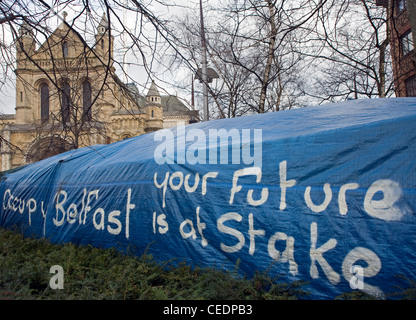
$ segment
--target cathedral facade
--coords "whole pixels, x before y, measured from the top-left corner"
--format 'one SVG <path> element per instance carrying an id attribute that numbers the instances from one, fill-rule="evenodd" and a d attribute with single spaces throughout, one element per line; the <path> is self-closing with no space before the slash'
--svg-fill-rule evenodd
<path id="1" fill-rule="evenodd" d="M 141 94 L 133 83 L 124 83 L 116 76 L 113 57 L 114 42 L 107 19 L 104 14 L 95 33 L 95 45 L 89 46 L 85 41 L 66 21 L 62 22 L 40 47 L 36 48 L 34 36 L 28 25 L 23 22 L 19 31 L 19 38 L 16 42 L 16 114 L 2 115 L 0 126 L 2 139 L 0 162 L 2 171 L 12 169 L 72 149 L 98 144 L 106 144 L 164 128 L 187 124 L 197 121 L 198 112 L 189 108 L 176 96 L 160 94 L 160 89 L 153 81 L 145 96 Z"/>

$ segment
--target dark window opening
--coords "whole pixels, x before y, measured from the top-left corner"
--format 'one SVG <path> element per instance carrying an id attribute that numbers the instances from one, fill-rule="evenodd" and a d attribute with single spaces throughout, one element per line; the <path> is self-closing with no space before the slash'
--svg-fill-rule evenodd
<path id="1" fill-rule="evenodd" d="M 406 2 L 408 1 L 404 0 L 398 0 L 396 3 L 397 11 L 398 13 L 402 11 L 406 8 L 407 4 Z"/>
<path id="2" fill-rule="evenodd" d="M 402 56 L 405 56 L 411 52 L 414 48 L 413 38 L 411 30 L 409 30 L 400 37 L 400 42 L 402 54 Z"/>
<path id="3" fill-rule="evenodd" d="M 40 89 L 41 93 L 41 122 L 44 123 L 48 121 L 49 119 L 49 88 L 47 84 L 42 84 Z"/>
<path id="4" fill-rule="evenodd" d="M 68 55 L 68 44 L 67 42 L 63 42 L 62 46 L 63 56 L 63 57 L 67 57 Z"/>
<path id="5" fill-rule="evenodd" d="M 92 120 L 92 110 L 91 105 L 92 95 L 92 91 L 90 82 L 86 80 L 83 84 L 83 112 L 84 118 L 87 122 L 88 121 Z"/>
<path id="6" fill-rule="evenodd" d="M 64 83 L 61 90 L 62 90 L 61 94 L 62 94 L 61 108 L 62 116 L 62 122 L 64 125 L 68 123 L 70 120 L 70 87 L 68 83 Z"/>
<path id="7" fill-rule="evenodd" d="M 416 76 L 415 76 L 408 78 L 405 82 L 406 86 L 406 90 L 408 98 L 409 97 L 416 97 Z"/>

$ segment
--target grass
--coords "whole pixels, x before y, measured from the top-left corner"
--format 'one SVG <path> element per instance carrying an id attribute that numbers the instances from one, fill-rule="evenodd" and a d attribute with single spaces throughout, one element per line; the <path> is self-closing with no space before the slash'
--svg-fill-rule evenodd
<path id="1" fill-rule="evenodd" d="M 295 299 L 307 293 L 301 290 L 302 283 L 280 283 L 266 274 L 259 273 L 250 279 L 239 277 L 236 272 L 223 271 L 210 268 L 191 268 L 188 264 L 167 262 L 163 264 L 156 262 L 149 254 L 138 257 L 120 252 L 115 249 L 101 249 L 90 246 L 79 246 L 72 244 L 54 244 L 44 239 L 25 238 L 18 232 L 0 228 L 0 299 L 110 299 L 114 300 L 135 299 L 155 300 L 164 299 L 184 299 L 188 300 L 211 299 L 231 300 L 260 299 Z M 55 274 L 49 272 L 53 264 L 62 266 L 64 274 L 64 290 L 51 289 L 48 282 Z"/>

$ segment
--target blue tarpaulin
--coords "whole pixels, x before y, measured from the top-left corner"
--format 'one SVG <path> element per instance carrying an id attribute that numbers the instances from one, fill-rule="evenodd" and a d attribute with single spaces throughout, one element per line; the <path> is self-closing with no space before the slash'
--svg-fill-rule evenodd
<path id="1" fill-rule="evenodd" d="M 241 272 L 249 276 L 256 271 L 266 271 L 286 282 L 301 280 L 309 282 L 304 288 L 313 299 L 331 299 L 344 292 L 358 290 L 386 298 L 395 290 L 399 273 L 414 281 L 416 269 L 416 226 L 414 213 L 416 206 L 416 98 L 395 98 L 352 101 L 231 119 L 218 120 L 162 130 L 107 145 L 93 146 L 71 151 L 28 165 L 17 171 L 4 174 L 0 187 L 0 226 L 5 227 L 20 226 L 25 234 L 48 238 L 54 242 L 66 242 L 124 249 L 133 245 L 138 256 L 147 251 L 162 261 L 177 258 L 195 265 L 234 269 L 238 260 Z"/>

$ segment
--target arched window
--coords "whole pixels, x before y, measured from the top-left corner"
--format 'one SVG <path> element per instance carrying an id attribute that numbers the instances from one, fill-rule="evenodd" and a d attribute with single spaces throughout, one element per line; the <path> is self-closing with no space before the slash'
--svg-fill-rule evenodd
<path id="1" fill-rule="evenodd" d="M 85 121 L 90 121 L 92 120 L 91 99 L 92 95 L 91 86 L 90 82 L 87 80 L 83 82 L 83 114 Z"/>
<path id="2" fill-rule="evenodd" d="M 73 145 L 64 139 L 57 136 L 47 136 L 37 140 L 30 148 L 26 156 L 26 163 L 31 163 L 50 157 L 54 155 L 74 149 Z"/>
<path id="3" fill-rule="evenodd" d="M 44 83 L 45 84 L 42 84 L 40 88 L 41 108 L 41 122 L 43 123 L 48 122 L 49 118 L 49 89 L 48 85 Z"/>
<path id="4" fill-rule="evenodd" d="M 125 134 L 121 136 L 122 141 L 123 140 L 128 139 L 132 137 L 133 136 L 129 134 Z"/>
<path id="5" fill-rule="evenodd" d="M 70 87 L 68 83 L 64 82 L 61 89 L 61 108 L 62 118 L 62 122 L 64 125 L 70 121 L 70 108 L 71 104 L 70 93 Z"/>
<path id="6" fill-rule="evenodd" d="M 151 110 L 151 117 L 154 118 L 154 110 Z"/>
<path id="7" fill-rule="evenodd" d="M 66 41 L 62 43 L 62 47 L 63 57 L 67 57 L 68 55 L 68 44 Z"/>

